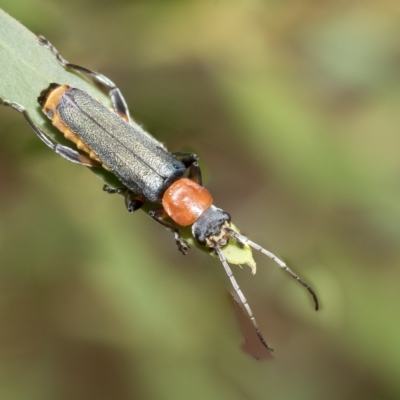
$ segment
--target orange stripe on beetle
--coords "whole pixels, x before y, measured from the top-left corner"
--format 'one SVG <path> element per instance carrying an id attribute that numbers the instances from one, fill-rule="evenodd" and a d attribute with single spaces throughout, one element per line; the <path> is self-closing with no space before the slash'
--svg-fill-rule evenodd
<path id="1" fill-rule="evenodd" d="M 105 169 L 110 170 L 98 157 L 92 150 L 76 133 L 72 131 L 68 125 L 61 118 L 57 109 L 61 99 L 71 88 L 68 84 L 60 85 L 52 82 L 48 88 L 42 91 L 38 99 L 39 103 L 43 106 L 42 110 L 47 117 L 51 120 L 53 125 L 64 134 L 65 138 L 74 143 L 78 149 L 88 154 L 90 158 L 102 164 Z"/>
<path id="2" fill-rule="evenodd" d="M 213 199 L 209 191 L 195 182 L 187 178 L 183 178 L 174 182 L 166 191 L 163 196 L 162 205 L 164 209 L 171 219 L 181 226 L 187 226 L 192 224 L 197 221 L 204 212 L 212 206 Z"/>

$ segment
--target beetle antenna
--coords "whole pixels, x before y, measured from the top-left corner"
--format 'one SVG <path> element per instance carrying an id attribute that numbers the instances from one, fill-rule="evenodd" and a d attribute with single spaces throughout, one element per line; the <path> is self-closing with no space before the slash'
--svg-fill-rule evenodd
<path id="1" fill-rule="evenodd" d="M 247 314 L 251 321 L 259 338 L 262 343 L 270 352 L 274 350 L 270 347 L 269 347 L 261 333 L 252 311 L 233 274 L 231 269 L 228 264 L 227 260 L 220 248 L 215 242 L 214 250 L 217 254 L 231 282 L 234 289 L 239 297 L 241 302 L 246 310 Z"/>
<path id="2" fill-rule="evenodd" d="M 230 229 L 228 231 L 230 235 L 236 239 L 239 243 L 246 244 L 259 251 L 267 256 L 274 261 L 283 269 L 287 272 L 302 285 L 306 288 L 313 298 L 315 305 L 315 310 L 319 310 L 319 302 L 317 296 L 315 292 L 308 283 L 301 278 L 287 266 L 285 262 L 276 256 L 271 252 L 265 249 L 259 245 L 253 242 L 246 237 Z"/>

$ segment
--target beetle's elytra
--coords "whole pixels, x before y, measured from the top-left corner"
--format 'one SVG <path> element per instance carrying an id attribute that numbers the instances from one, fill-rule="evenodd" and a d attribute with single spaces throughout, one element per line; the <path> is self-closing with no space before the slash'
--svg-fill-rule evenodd
<path id="1" fill-rule="evenodd" d="M 179 227 L 190 226 L 193 237 L 202 246 L 208 248 L 218 256 L 226 271 L 263 345 L 270 350 L 259 329 L 249 305 L 236 281 L 221 249 L 232 239 L 241 245 L 247 244 L 277 262 L 279 266 L 307 288 L 314 300 L 316 310 L 318 310 L 318 300 L 314 290 L 282 261 L 273 254 L 232 229 L 229 214 L 213 205 L 213 199 L 209 191 L 202 186 L 201 171 L 197 162 L 198 157 L 191 153 L 171 153 L 158 141 L 139 127 L 130 123 L 129 111 L 123 96 L 113 82 L 101 74 L 67 62 L 50 42 L 40 35 L 39 42 L 50 50 L 64 68 L 75 70 L 96 83 L 110 96 L 113 106 L 113 111 L 108 109 L 82 90 L 72 87 L 65 83 L 52 83 L 39 94 L 38 101 L 44 113 L 63 134 L 68 139 L 75 144 L 76 149 L 52 142 L 42 130 L 33 122 L 25 108 L 18 104 L 1 98 L 0 103 L 12 107 L 22 113 L 39 138 L 54 151 L 70 161 L 89 167 L 102 167 L 113 173 L 121 183 L 121 187 L 115 189 L 105 186 L 104 191 L 124 194 L 126 207 L 131 212 L 137 210 L 147 201 L 159 203 L 160 207 L 149 212 L 150 216 L 158 222 L 172 231 L 179 250 L 185 255 L 189 247 L 181 237 Z"/>
<path id="2" fill-rule="evenodd" d="M 114 173 L 124 186 L 128 188 L 137 195 L 139 195 L 152 202 L 161 202 L 163 194 L 171 183 L 183 176 L 186 170 L 185 165 L 171 154 L 163 149 L 153 140 L 144 135 L 135 127 L 126 122 L 117 114 L 112 112 L 85 92 L 67 85 L 59 86 L 52 84 L 49 88 L 45 89 L 38 98 L 39 103 L 42 107 L 43 111 L 57 128 L 70 140 L 76 144 L 77 148 L 89 154 L 91 159 Z"/>

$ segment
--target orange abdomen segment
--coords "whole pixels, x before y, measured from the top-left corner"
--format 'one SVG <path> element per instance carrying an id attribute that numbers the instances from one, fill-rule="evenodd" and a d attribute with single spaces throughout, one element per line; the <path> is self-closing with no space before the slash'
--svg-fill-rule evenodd
<path id="1" fill-rule="evenodd" d="M 188 178 L 182 178 L 173 183 L 166 191 L 163 196 L 162 203 L 164 209 L 171 219 L 181 226 L 187 226 L 192 224 L 197 221 L 200 216 L 212 205 L 213 201 L 212 197 L 209 191 Z"/>

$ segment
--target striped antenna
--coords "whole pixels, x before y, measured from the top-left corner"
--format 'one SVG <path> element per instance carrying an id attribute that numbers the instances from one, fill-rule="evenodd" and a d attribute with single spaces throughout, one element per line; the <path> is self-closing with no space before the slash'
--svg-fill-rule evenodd
<path id="1" fill-rule="evenodd" d="M 255 243 L 248 239 L 247 237 L 243 236 L 231 229 L 227 228 L 229 235 L 234 238 L 239 242 L 237 243 L 247 244 L 251 247 L 259 251 L 267 256 L 274 261 L 283 269 L 287 272 L 302 285 L 306 288 L 313 298 L 315 305 L 315 310 L 319 310 L 319 302 L 314 290 L 312 289 L 310 285 L 289 268 L 284 261 L 280 259 L 272 253 Z"/>
<path id="2" fill-rule="evenodd" d="M 241 302 L 249 317 L 262 344 L 270 351 L 274 350 L 270 347 L 269 347 L 261 333 L 255 318 L 251 309 L 232 272 L 225 257 L 217 243 L 214 242 L 214 249 L 218 256 L 231 282 L 234 289 L 239 297 Z"/>

